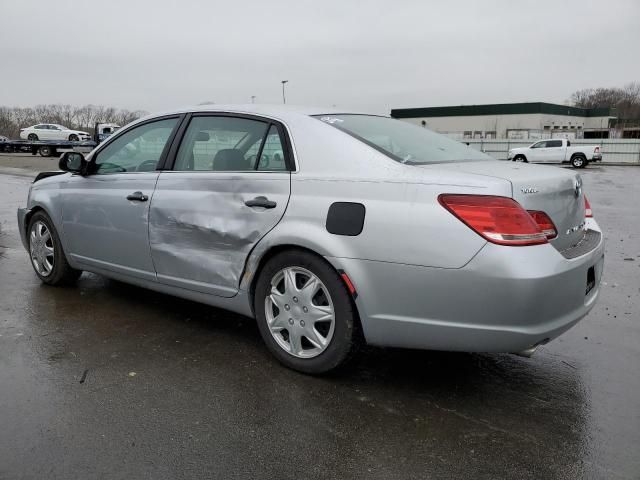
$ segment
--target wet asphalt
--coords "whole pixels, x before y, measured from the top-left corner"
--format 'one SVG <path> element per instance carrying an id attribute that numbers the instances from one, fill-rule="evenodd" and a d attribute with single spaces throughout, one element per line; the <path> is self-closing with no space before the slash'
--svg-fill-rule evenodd
<path id="1" fill-rule="evenodd" d="M 364 478 L 387 479 L 436 478 L 640 478 L 640 168 L 605 166 L 584 170 L 585 189 L 607 241 L 603 286 L 598 304 L 581 323 L 528 359 L 506 354 L 472 354 L 366 348 L 349 367 L 334 375 L 314 379 L 283 368 L 267 353 L 252 319 L 84 273 L 75 288 L 56 288 L 40 285 L 18 238 L 15 211 L 26 199 L 30 178 L 0 174 L 0 479 L 269 478 Z"/>

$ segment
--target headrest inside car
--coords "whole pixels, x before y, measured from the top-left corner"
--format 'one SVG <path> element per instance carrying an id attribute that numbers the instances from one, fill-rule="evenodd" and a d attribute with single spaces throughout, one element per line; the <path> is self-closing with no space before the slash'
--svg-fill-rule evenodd
<path id="1" fill-rule="evenodd" d="M 202 142 L 208 141 L 210 140 L 210 136 L 209 133 L 204 131 L 200 131 L 196 136 L 195 141 Z"/>
<path id="2" fill-rule="evenodd" d="M 244 158 L 243 154 L 239 150 L 233 149 L 222 149 L 216 153 L 213 162 L 213 170 L 222 171 L 243 171 L 249 169 L 249 161 Z"/>

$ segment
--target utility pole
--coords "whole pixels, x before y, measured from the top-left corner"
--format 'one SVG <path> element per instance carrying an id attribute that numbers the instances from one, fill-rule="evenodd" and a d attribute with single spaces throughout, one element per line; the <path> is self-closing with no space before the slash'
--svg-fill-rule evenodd
<path id="1" fill-rule="evenodd" d="M 282 85 L 282 88 L 283 104 L 286 104 L 285 89 L 285 84 L 288 83 L 288 80 L 283 80 L 281 81 Z"/>
<path id="2" fill-rule="evenodd" d="M 251 102 L 252 104 L 255 103 L 255 99 L 256 97 L 257 96 L 253 95 L 251 97 Z"/>

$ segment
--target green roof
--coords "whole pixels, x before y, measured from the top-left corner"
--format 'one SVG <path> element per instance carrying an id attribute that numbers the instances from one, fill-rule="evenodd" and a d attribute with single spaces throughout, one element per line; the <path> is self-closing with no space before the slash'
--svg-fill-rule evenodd
<path id="1" fill-rule="evenodd" d="M 391 116 L 395 118 L 443 117 L 454 116 L 502 115 L 517 114 L 546 114 L 589 117 L 611 116 L 609 108 L 592 108 L 588 109 L 541 102 L 530 102 L 528 103 L 492 104 L 478 105 L 469 105 L 399 109 L 391 109 Z"/>

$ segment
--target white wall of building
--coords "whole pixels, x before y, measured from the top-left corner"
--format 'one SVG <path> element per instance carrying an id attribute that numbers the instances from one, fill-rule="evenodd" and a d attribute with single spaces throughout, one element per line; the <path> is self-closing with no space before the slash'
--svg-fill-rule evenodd
<path id="1" fill-rule="evenodd" d="M 547 127 L 552 130 L 561 130 L 568 131 L 582 129 L 607 129 L 609 117 L 588 117 L 557 115 L 536 113 L 531 114 L 485 115 L 407 118 L 402 120 L 421 126 L 423 121 L 426 122 L 426 127 L 437 132 L 445 133 L 456 132 L 471 132 L 471 138 L 477 137 L 492 138 L 507 138 L 507 130 L 543 130 Z M 492 137 L 491 132 L 496 132 Z"/>

